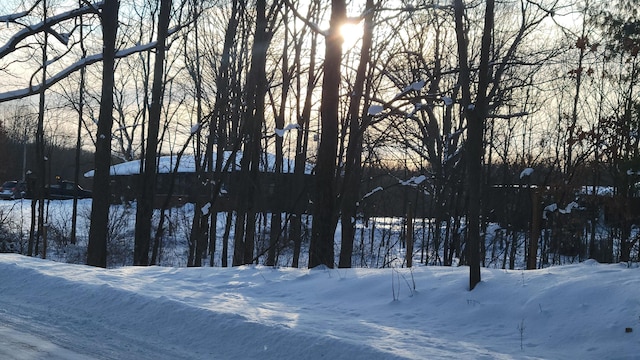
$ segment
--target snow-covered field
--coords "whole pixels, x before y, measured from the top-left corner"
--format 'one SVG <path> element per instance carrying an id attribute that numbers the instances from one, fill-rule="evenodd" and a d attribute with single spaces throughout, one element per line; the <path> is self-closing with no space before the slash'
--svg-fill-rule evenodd
<path id="1" fill-rule="evenodd" d="M 380 258 L 365 252 L 357 260 L 366 262 L 373 269 L 298 269 L 262 266 L 185 268 L 187 228 L 192 207 L 168 214 L 175 228 L 164 244 L 161 264 L 175 267 L 130 267 L 135 207 L 112 206 L 110 253 L 110 270 L 62 263 L 66 262 L 85 263 L 90 200 L 81 200 L 79 210 L 79 245 L 70 245 L 65 239 L 70 227 L 71 201 L 52 201 L 46 206 L 49 240 L 48 261 L 14 254 L 0 254 L 0 360 L 10 359 L 350 359 L 640 359 L 640 268 L 635 264 L 599 264 L 594 261 L 533 271 L 482 269 L 483 281 L 473 292 L 468 291 L 468 268 L 416 265 L 413 270 L 402 267 L 402 248 L 377 248 Z M 24 246 L 30 220 L 29 201 L 0 201 L 0 218 L 7 233 L 21 234 L 20 246 Z M 396 243 L 397 224 L 381 221 L 375 234 L 366 233 L 361 238 L 387 239 L 386 244 Z M 286 254 L 281 254 L 281 264 L 291 263 Z M 381 263 L 392 267 L 376 269 Z"/>
<path id="2" fill-rule="evenodd" d="M 604 265 L 593 262 L 529 271 L 482 270 L 483 282 L 472 292 L 467 291 L 468 267 L 429 267 L 345 270 L 273 268 L 257 266 L 226 268 L 127 267 L 104 269 L 61 263 L 13 254 L 0 254 L 0 359 L 447 359 L 638 359 L 640 355 L 640 268 L 623 264 Z"/>

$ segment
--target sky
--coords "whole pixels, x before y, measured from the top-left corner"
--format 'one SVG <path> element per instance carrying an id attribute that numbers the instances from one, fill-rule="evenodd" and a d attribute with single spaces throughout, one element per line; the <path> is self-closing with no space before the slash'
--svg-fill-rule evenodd
<path id="1" fill-rule="evenodd" d="M 350 359 L 638 359 L 640 355 L 640 270 L 636 264 L 600 264 L 594 261 L 530 271 L 491 269 L 482 269 L 482 281 L 472 292 L 468 291 L 468 267 L 428 267 L 372 269 L 303 269 L 245 266 L 232 268 L 122 267 L 107 269 L 62 263 L 14 254 L 0 254 L 0 358 L 7 359 Z"/>

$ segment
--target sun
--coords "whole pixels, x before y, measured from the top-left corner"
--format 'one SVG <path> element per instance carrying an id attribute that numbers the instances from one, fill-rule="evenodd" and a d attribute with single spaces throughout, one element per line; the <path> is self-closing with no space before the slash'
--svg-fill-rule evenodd
<path id="1" fill-rule="evenodd" d="M 343 24 L 340 28 L 340 33 L 343 39 L 343 47 L 345 49 L 354 47 L 362 38 L 363 34 L 363 26 L 361 22 L 359 23 L 347 23 Z"/>

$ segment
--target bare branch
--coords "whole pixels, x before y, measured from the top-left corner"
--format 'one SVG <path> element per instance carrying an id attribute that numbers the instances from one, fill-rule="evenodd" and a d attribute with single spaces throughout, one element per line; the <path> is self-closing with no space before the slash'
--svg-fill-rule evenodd
<path id="1" fill-rule="evenodd" d="M 315 32 L 326 37 L 327 35 L 328 37 L 328 30 L 322 30 L 319 26 L 308 19 L 298 12 L 294 5 L 292 4 L 290 0 L 284 0 L 284 1 L 286 5 L 292 12 L 296 17 L 302 21 L 308 26 Z"/>
<path id="2" fill-rule="evenodd" d="M 97 54 L 85 58 L 71 65 L 49 78 L 44 85 L 42 84 L 34 85 L 27 88 L 12 91 L 3 93 L 0 93 L 0 103 L 27 97 L 37 94 L 41 91 L 43 87 L 47 89 L 73 73 L 89 65 L 102 61 L 103 57 L 103 54 Z M 144 45 L 128 48 L 117 52 L 115 57 L 119 59 L 126 57 L 132 54 L 151 50 L 156 46 L 156 42 L 152 42 Z"/>
<path id="3" fill-rule="evenodd" d="M 522 112 L 511 114 L 490 114 L 489 113 L 488 118 L 499 119 L 509 119 L 521 117 L 529 115 L 529 113 L 525 111 L 523 112 Z"/>
<path id="4" fill-rule="evenodd" d="M 50 30 L 51 26 L 82 15 L 90 13 L 96 13 L 96 9 L 100 8 L 104 5 L 104 0 L 93 4 L 79 8 L 53 16 L 37 24 L 25 28 L 14 35 L 4 46 L 0 47 L 0 58 L 1 58 L 15 51 L 19 43 L 25 39 L 37 33 Z"/>
<path id="5" fill-rule="evenodd" d="M 35 2 L 31 8 L 25 11 L 18 13 L 1 16 L 0 17 L 0 22 L 8 23 L 9 22 L 13 22 L 11 23 L 17 22 L 17 20 L 23 17 L 27 16 L 39 5 L 41 1 L 40 0 Z"/>

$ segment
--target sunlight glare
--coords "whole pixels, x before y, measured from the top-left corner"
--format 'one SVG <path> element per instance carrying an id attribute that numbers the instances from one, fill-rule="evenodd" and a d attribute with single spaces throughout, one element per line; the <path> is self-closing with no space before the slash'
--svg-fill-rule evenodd
<path id="1" fill-rule="evenodd" d="M 351 48 L 355 46 L 361 39 L 363 35 L 363 28 L 362 23 L 344 23 L 340 28 L 340 33 L 344 40 L 343 44 L 343 48 Z"/>

